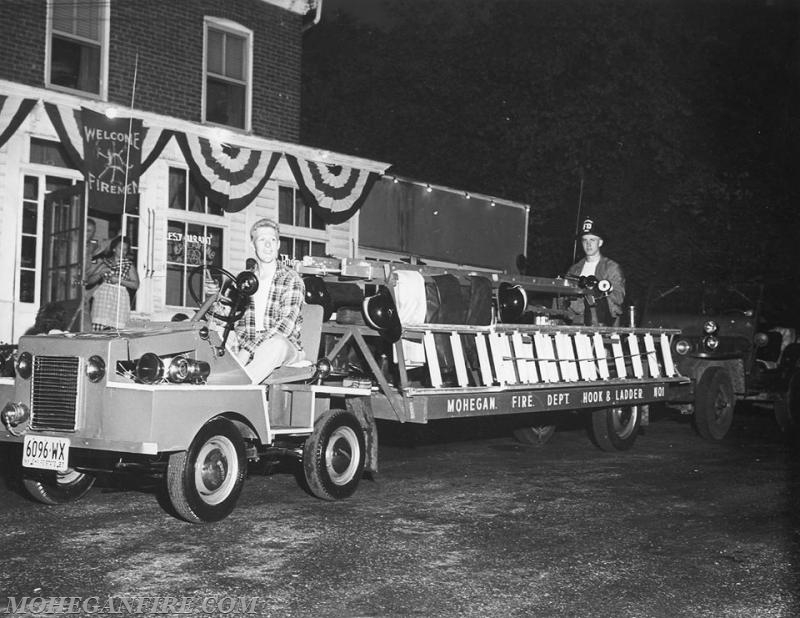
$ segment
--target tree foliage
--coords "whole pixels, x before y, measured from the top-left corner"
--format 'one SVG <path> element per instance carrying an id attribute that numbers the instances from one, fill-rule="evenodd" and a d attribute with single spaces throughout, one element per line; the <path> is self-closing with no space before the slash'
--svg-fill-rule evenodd
<path id="1" fill-rule="evenodd" d="M 663 3 L 599 0 L 588 2 L 553 0 L 393 0 L 388 24 L 364 24 L 345 14 L 330 16 L 305 36 L 302 131 L 304 143 L 390 162 L 397 174 L 530 203 L 529 247 L 532 273 L 551 276 L 564 271 L 571 260 L 579 200 L 582 215 L 594 215 L 610 233 L 605 252 L 624 265 L 635 301 L 649 281 L 682 278 L 709 279 L 773 276 L 799 281 L 800 253 L 797 248 L 800 136 L 798 12 L 794 3 L 700 1 Z"/>

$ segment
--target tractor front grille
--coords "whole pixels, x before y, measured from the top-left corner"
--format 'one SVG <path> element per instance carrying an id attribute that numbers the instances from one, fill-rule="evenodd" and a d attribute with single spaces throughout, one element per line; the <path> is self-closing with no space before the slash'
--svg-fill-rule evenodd
<path id="1" fill-rule="evenodd" d="M 50 356 L 36 355 L 34 359 L 31 398 L 31 429 L 39 430 L 74 431 L 76 424 L 78 392 L 79 357 Z"/>

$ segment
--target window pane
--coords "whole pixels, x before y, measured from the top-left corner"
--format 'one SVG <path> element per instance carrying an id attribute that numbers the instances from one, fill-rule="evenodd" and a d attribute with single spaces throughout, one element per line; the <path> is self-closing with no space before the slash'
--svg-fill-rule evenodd
<path id="1" fill-rule="evenodd" d="M 100 48 L 55 36 L 52 37 L 52 55 L 50 79 L 52 84 L 93 93 L 99 93 L 100 67 Z"/>
<path id="2" fill-rule="evenodd" d="M 24 236 L 21 240 L 21 267 L 35 268 L 36 264 L 36 237 Z"/>
<path id="3" fill-rule="evenodd" d="M 245 40 L 244 38 L 228 33 L 227 37 L 226 58 L 225 75 L 230 78 L 238 80 L 244 80 L 245 73 L 244 68 Z"/>
<path id="4" fill-rule="evenodd" d="M 311 228 L 319 230 L 325 230 L 325 223 L 321 217 L 312 209 L 310 209 L 311 223 L 312 221 Z"/>
<path id="5" fill-rule="evenodd" d="M 197 188 L 193 181 L 190 178 L 189 187 L 189 202 L 188 207 L 189 211 L 202 213 L 205 212 L 205 208 L 204 204 L 205 200 L 204 197 Z"/>
<path id="6" fill-rule="evenodd" d="M 210 77 L 207 82 L 206 121 L 244 129 L 244 109 L 246 88 L 242 85 L 229 83 Z"/>
<path id="7" fill-rule="evenodd" d="M 182 265 L 167 265 L 166 290 L 166 304 L 170 305 L 185 306 L 183 295 L 184 283 L 184 269 Z"/>
<path id="8" fill-rule="evenodd" d="M 293 254 L 292 250 L 293 244 L 293 238 L 280 236 L 280 246 L 279 255 L 287 255 L 292 256 Z"/>
<path id="9" fill-rule="evenodd" d="M 61 143 L 42 139 L 32 138 L 30 145 L 30 162 L 35 163 L 66 168 L 72 167 L 68 162 L 66 151 Z"/>
<path id="10" fill-rule="evenodd" d="M 35 235 L 37 231 L 37 206 L 35 203 L 25 202 L 23 205 L 23 210 L 22 233 L 29 234 Z"/>
<path id="11" fill-rule="evenodd" d="M 26 270 L 22 270 L 20 273 L 20 291 L 19 300 L 22 302 L 34 302 L 35 298 L 34 292 L 35 284 L 35 275 L 34 271 Z"/>
<path id="12" fill-rule="evenodd" d="M 224 75 L 223 68 L 223 48 L 224 34 L 220 31 L 209 28 L 207 38 L 207 71 L 220 75 Z"/>
<path id="13" fill-rule="evenodd" d="M 38 178 L 31 176 L 26 176 L 24 180 L 24 199 L 29 200 L 38 200 Z"/>
<path id="14" fill-rule="evenodd" d="M 279 206 L 279 223 L 293 225 L 293 189 L 289 187 L 280 186 L 278 198 Z"/>
<path id="15" fill-rule="evenodd" d="M 64 33 L 75 34 L 75 0 L 53 0 L 52 19 L 53 29 Z"/>
<path id="16" fill-rule="evenodd" d="M 301 227 L 310 227 L 309 222 L 309 209 L 305 206 L 298 191 L 296 194 L 295 215 L 295 225 Z"/>
<path id="17" fill-rule="evenodd" d="M 220 216 L 224 216 L 224 211 L 222 207 L 218 204 L 211 200 L 207 198 L 206 201 L 208 214 Z"/>
<path id="18" fill-rule="evenodd" d="M 184 263 L 184 258 L 183 238 L 184 236 L 184 225 L 182 222 L 168 221 L 167 244 L 167 262 Z"/>
<path id="19" fill-rule="evenodd" d="M 99 26 L 101 3 L 97 0 L 93 1 L 79 0 L 75 0 L 76 12 L 75 28 L 74 33 L 78 36 L 99 42 Z"/>
<path id="20" fill-rule="evenodd" d="M 291 256 L 296 259 L 300 259 L 305 256 L 310 254 L 310 242 L 306 240 L 295 239 L 295 253 Z"/>
<path id="21" fill-rule="evenodd" d="M 311 242 L 311 255 L 317 257 L 325 257 L 325 243 Z"/>
<path id="22" fill-rule="evenodd" d="M 206 248 L 206 264 L 209 265 L 222 266 L 223 246 L 223 230 L 219 228 L 207 227 L 206 230 L 207 237 L 209 238 L 209 243 Z"/>
<path id="23" fill-rule="evenodd" d="M 169 168 L 168 207 L 181 210 L 186 210 L 186 171 L 178 168 Z"/>

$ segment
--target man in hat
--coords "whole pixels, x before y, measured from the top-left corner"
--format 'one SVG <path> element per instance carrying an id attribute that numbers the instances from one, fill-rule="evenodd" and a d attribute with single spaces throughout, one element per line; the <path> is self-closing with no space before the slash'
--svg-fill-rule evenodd
<path id="1" fill-rule="evenodd" d="M 237 323 L 235 329 L 238 346 L 237 357 L 254 383 L 260 383 L 270 375 L 277 367 L 303 360 L 303 355 L 300 342 L 300 333 L 302 321 L 301 310 L 305 294 L 304 282 L 298 273 L 278 261 L 280 245 L 279 226 L 275 221 L 266 218 L 255 221 L 250 232 L 256 259 L 253 270 L 259 279 L 258 289 L 250 299 L 249 305 L 243 316 Z"/>
<path id="2" fill-rule="evenodd" d="M 594 277 L 596 281 L 607 280 L 611 285 L 611 289 L 606 298 L 610 312 L 612 324 L 616 324 L 623 311 L 623 303 L 625 295 L 625 278 L 622 270 L 618 263 L 602 255 L 600 250 L 604 243 L 604 234 L 593 219 L 587 217 L 582 223 L 578 234 L 585 256 L 569 268 L 567 276 L 571 278 L 588 277 Z M 570 318 L 573 324 L 581 324 L 598 323 L 596 306 L 587 306 L 585 299 L 577 299 L 569 302 L 567 309 Z M 594 299 L 604 303 L 601 292 L 595 291 Z"/>

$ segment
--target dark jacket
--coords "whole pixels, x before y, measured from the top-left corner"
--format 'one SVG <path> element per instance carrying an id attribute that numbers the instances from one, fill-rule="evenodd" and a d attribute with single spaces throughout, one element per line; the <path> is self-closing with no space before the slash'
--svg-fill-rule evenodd
<path id="1" fill-rule="evenodd" d="M 605 279 L 611 283 L 612 289 L 608 297 L 609 307 L 613 318 L 618 318 L 623 312 L 623 306 L 625 295 L 625 278 L 622 270 L 618 263 L 602 255 L 595 271 L 595 277 L 600 280 Z M 573 324 L 584 324 L 584 299 L 578 299 L 570 302 L 567 308 L 571 315 Z M 571 276 L 579 276 L 587 259 L 583 258 L 570 267 L 567 274 Z"/>

